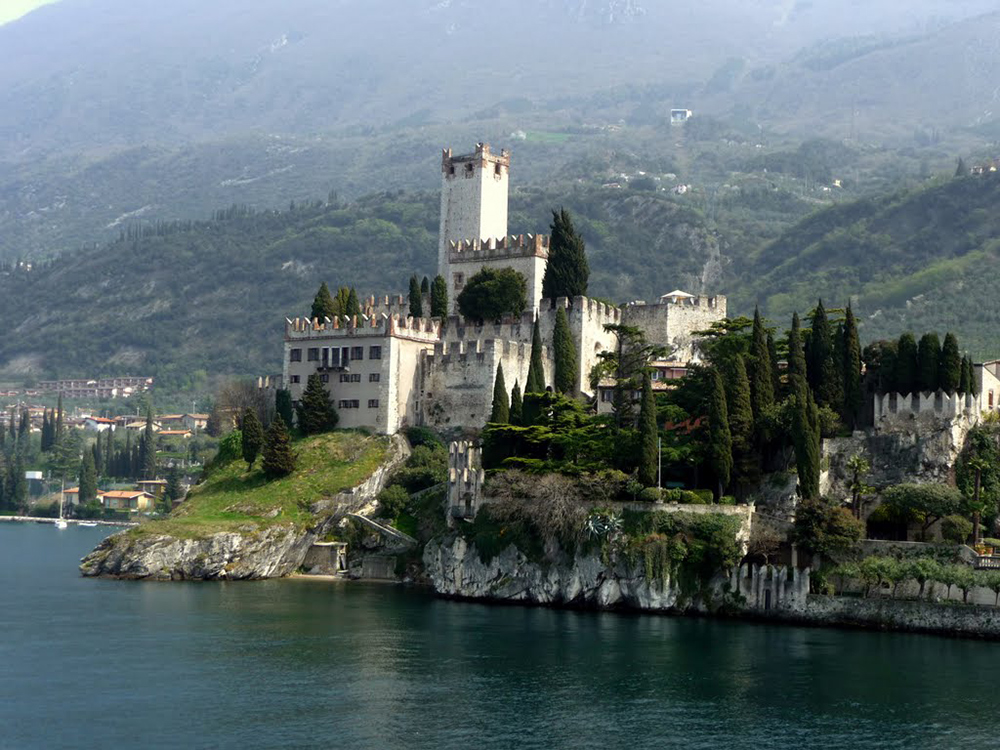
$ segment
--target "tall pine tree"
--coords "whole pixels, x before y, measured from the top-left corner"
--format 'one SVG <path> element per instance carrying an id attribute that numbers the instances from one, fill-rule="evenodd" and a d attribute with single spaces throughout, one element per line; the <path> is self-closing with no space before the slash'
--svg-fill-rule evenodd
<path id="1" fill-rule="evenodd" d="M 795 314 L 793 318 L 792 329 L 789 339 L 789 383 L 793 401 L 793 414 L 791 436 L 795 453 L 800 495 L 805 499 L 811 499 L 818 496 L 819 490 L 820 458 L 820 430 L 818 409 L 807 380 L 804 351 L 800 333 L 799 315 Z"/>
<path id="2" fill-rule="evenodd" d="M 542 298 L 553 300 L 559 297 L 566 297 L 571 299 L 576 296 L 586 296 L 589 277 L 589 268 L 583 239 L 576 232 L 569 214 L 564 208 L 553 212 L 553 222 L 550 228 L 549 256 L 542 284 Z"/>
<path id="3" fill-rule="evenodd" d="M 448 292 L 446 280 L 440 274 L 434 278 L 431 288 L 431 309 L 430 313 L 432 317 L 443 318 L 448 316 Z"/>
<path id="4" fill-rule="evenodd" d="M 536 318 L 533 327 L 529 369 L 524 390 L 524 394 L 541 393 L 545 392 L 545 384 L 542 351 L 543 347 L 538 319 Z"/>
<path id="5" fill-rule="evenodd" d="M 489 423 L 506 424 L 510 422 L 510 407 L 509 398 L 504 379 L 502 363 L 499 363 L 497 368 L 494 387 L 492 407 Z"/>
<path id="6" fill-rule="evenodd" d="M 291 425 L 293 420 L 293 403 L 291 393 L 288 389 L 278 389 L 275 394 L 275 412 L 280 415 L 287 425 Z"/>
<path id="7" fill-rule="evenodd" d="M 283 420 L 280 415 L 276 415 L 267 432 L 263 450 L 262 468 L 268 478 L 274 479 L 286 476 L 294 471 L 296 464 L 296 457 L 291 448 L 291 439 Z"/>
<path id="8" fill-rule="evenodd" d="M 306 387 L 298 406 L 298 424 L 303 433 L 307 435 L 326 432 L 335 428 L 339 419 L 338 415 L 327 391 L 322 382 L 318 373 L 309 375 Z"/>
<path id="9" fill-rule="evenodd" d="M 523 426 L 523 399 L 521 390 L 518 382 L 516 379 L 511 394 L 510 408 L 509 415 L 509 424 L 517 426 Z"/>
<path id="10" fill-rule="evenodd" d="M 346 304 L 346 313 L 348 317 L 359 316 L 362 312 L 358 297 L 354 288 L 350 288 Z"/>
<path id="11" fill-rule="evenodd" d="M 709 462 L 717 483 L 716 499 L 721 497 L 730 481 L 733 466 L 732 439 L 728 422 L 728 411 L 723 380 L 717 369 L 712 369 L 711 388 L 708 417 L 709 423 Z"/>
<path id="12" fill-rule="evenodd" d="M 658 435 L 656 402 L 653 395 L 650 372 L 644 373 L 639 415 L 639 447 L 638 480 L 644 487 L 650 487 L 656 485 L 658 476 Z"/>
<path id="13" fill-rule="evenodd" d="M 728 421 L 731 438 L 733 465 L 733 477 L 742 497 L 759 478 L 760 470 L 760 459 L 755 446 L 754 421 L 751 403 L 751 389 L 743 357 L 737 354 L 733 359 L 729 372 L 726 392 Z"/>
<path id="14" fill-rule="evenodd" d="M 863 399 L 861 384 L 861 352 L 856 319 L 849 303 L 846 311 L 843 334 L 843 392 L 844 396 L 841 417 L 845 424 L 852 430 L 856 427 Z"/>
<path id="15" fill-rule="evenodd" d="M 428 277 L 424 276 L 421 283 L 420 288 L 422 298 L 428 298 L 430 293 L 430 281 Z"/>
<path id="16" fill-rule="evenodd" d="M 417 275 L 412 275 L 409 284 L 409 313 L 411 317 L 420 318 L 423 316 L 422 295 Z"/>
<path id="17" fill-rule="evenodd" d="M 85 451 L 81 464 L 78 487 L 79 491 L 78 500 L 80 504 L 85 506 L 95 501 L 97 496 L 97 474 L 94 462 L 93 455 L 90 451 Z"/>
<path id="18" fill-rule="evenodd" d="M 898 393 L 905 395 L 913 393 L 918 389 L 918 351 L 916 341 L 912 333 L 907 332 L 901 335 L 897 344 L 895 370 L 895 383 Z"/>
<path id="19" fill-rule="evenodd" d="M 557 310 L 553 334 L 554 374 L 554 389 L 559 393 L 571 395 L 575 395 L 577 389 L 578 367 L 577 349 L 571 333 L 565 308 L 561 307 Z"/>
<path id="20" fill-rule="evenodd" d="M 958 391 L 961 384 L 963 364 L 957 339 L 953 333 L 949 332 L 945 336 L 941 354 L 939 376 L 939 387 L 947 393 L 954 393 Z"/>
<path id="21" fill-rule="evenodd" d="M 151 480 L 156 479 L 157 470 L 155 441 L 153 427 L 152 410 L 150 406 L 147 410 L 146 424 L 140 446 L 140 454 L 138 472 L 138 478 Z"/>
<path id="22" fill-rule="evenodd" d="M 770 350 L 768 346 L 768 334 L 764 326 L 759 310 L 755 308 L 751 345 L 751 364 L 750 381 L 751 405 L 755 422 L 760 420 L 761 415 L 774 404 L 775 396 L 774 386 L 772 377 L 773 367 Z"/>
<path id="23" fill-rule="evenodd" d="M 938 380 L 941 366 L 941 347 L 939 338 L 936 333 L 928 333 L 921 337 L 918 347 L 917 389 L 921 392 L 934 392 L 938 390 L 939 384 Z"/>
<path id="24" fill-rule="evenodd" d="M 323 282 L 314 298 L 311 310 L 311 318 L 317 319 L 321 322 L 327 317 L 331 318 L 335 317 L 337 313 L 334 302 L 326 282 Z"/>
<path id="25" fill-rule="evenodd" d="M 837 368 L 834 361 L 833 338 L 828 318 L 821 299 L 811 317 L 811 331 L 806 352 L 808 382 L 814 393 L 819 405 L 829 406 L 839 411 L 841 407 L 840 386 L 837 376 Z"/>
<path id="26" fill-rule="evenodd" d="M 251 470 L 264 444 L 264 431 L 254 409 L 248 407 L 243 411 L 241 430 L 241 450 L 243 459 L 247 464 L 247 471 Z"/>

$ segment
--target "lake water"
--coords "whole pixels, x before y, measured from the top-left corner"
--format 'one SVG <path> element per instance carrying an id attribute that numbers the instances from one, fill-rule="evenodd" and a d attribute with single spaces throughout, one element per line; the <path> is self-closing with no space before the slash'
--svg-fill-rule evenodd
<path id="1" fill-rule="evenodd" d="M 931 748 L 992 745 L 1000 732 L 995 683 L 1000 672 L 1000 644 L 919 636 L 812 629 L 693 619 L 489 606 L 437 600 L 425 592 L 389 585 L 317 581 L 164 584 L 82 579 L 76 569 L 80 557 L 101 540 L 107 530 L 4 524 L 0 526 L 0 748 L 245 748 L 268 747 L 411 748 Z"/>

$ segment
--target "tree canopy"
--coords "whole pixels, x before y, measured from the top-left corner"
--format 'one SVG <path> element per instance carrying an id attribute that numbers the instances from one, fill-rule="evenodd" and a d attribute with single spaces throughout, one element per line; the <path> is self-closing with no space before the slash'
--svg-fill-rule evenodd
<path id="1" fill-rule="evenodd" d="M 520 316 L 527 307 L 527 284 L 524 276 L 512 268 L 504 268 L 498 269 L 484 268 L 467 280 L 457 300 L 460 313 L 467 318 L 479 321 L 496 320 L 506 315 Z"/>

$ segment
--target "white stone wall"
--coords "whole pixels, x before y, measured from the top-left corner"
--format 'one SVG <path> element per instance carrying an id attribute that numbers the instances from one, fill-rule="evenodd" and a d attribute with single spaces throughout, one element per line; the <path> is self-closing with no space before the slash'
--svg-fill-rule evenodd
<path id="1" fill-rule="evenodd" d="M 578 360 L 578 392 L 590 395 L 589 379 L 591 370 L 598 361 L 598 354 L 603 351 L 613 351 L 616 344 L 615 336 L 603 327 L 608 324 L 617 324 L 621 322 L 621 311 L 616 308 L 585 297 L 577 297 L 570 300 L 563 298 L 556 299 L 554 307 L 551 303 L 543 305 L 539 312 L 540 330 L 544 344 L 552 346 L 557 311 L 560 307 L 565 308 L 571 333 L 577 346 Z"/>
<path id="2" fill-rule="evenodd" d="M 686 363 L 698 360 L 694 332 L 708 329 L 713 322 L 721 321 L 727 314 L 727 299 L 722 295 L 713 297 L 700 297 L 650 305 L 638 303 L 627 305 L 622 310 L 622 323 L 638 327 L 646 331 L 647 341 L 667 348 L 667 358 Z"/>

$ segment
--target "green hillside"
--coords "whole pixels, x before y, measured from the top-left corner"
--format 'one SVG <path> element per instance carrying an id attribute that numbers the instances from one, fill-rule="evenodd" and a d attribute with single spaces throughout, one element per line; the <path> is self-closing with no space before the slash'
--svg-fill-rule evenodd
<path id="1" fill-rule="evenodd" d="M 842 304 L 851 298 L 864 321 L 863 335 L 869 339 L 913 329 L 955 330 L 980 358 L 1000 355 L 1000 341 L 995 334 L 1000 315 L 994 300 L 1000 273 L 1000 175 L 996 174 L 937 180 L 921 189 L 858 201 L 817 212 L 792 227 L 748 261 L 740 272 L 746 283 L 735 295 L 745 309 L 756 299 L 769 314 L 781 320 L 795 310 L 808 310 L 819 296 L 829 303 Z"/>

